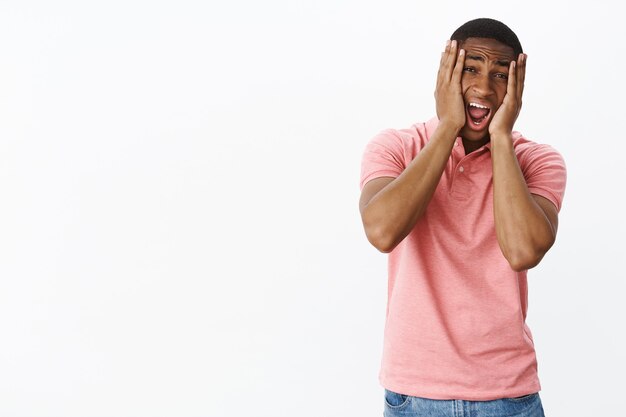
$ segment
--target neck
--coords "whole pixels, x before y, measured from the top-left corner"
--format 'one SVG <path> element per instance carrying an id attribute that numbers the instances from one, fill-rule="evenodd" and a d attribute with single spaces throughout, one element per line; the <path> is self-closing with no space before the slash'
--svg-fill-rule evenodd
<path id="1" fill-rule="evenodd" d="M 490 140 L 489 136 L 486 137 L 478 141 L 471 141 L 464 138 L 462 138 L 462 140 L 464 147 L 466 155 L 478 149 L 488 143 Z"/>

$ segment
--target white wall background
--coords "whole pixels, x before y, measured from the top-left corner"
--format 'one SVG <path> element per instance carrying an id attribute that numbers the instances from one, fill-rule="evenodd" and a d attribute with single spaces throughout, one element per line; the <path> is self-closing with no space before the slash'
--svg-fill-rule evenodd
<path id="1" fill-rule="evenodd" d="M 386 298 L 385 257 L 367 244 L 357 209 L 360 157 L 367 140 L 386 127 L 403 128 L 434 115 L 433 91 L 440 51 L 453 30 L 468 19 L 485 16 L 501 19 L 517 32 L 529 57 L 524 107 L 516 128 L 535 141 L 553 144 L 565 157 L 570 173 L 557 244 L 530 276 L 529 322 L 536 341 L 544 407 L 549 416 L 611 416 L 622 407 L 625 341 L 624 200 L 624 39 L 623 15 L 610 2 L 596 1 L 584 8 L 565 1 L 544 2 L 292 1 L 283 0 L 218 2 L 117 0 L 106 2 L 0 1 L 0 416 L 330 416 L 381 416 L 384 395 L 378 381 Z"/>

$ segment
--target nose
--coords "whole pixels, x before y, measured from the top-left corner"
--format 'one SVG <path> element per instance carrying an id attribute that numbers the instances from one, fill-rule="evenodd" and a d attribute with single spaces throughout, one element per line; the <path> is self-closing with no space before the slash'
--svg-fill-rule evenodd
<path id="1" fill-rule="evenodd" d="M 481 75 L 474 77 L 472 87 L 473 91 L 477 94 L 481 96 L 488 96 L 493 93 L 492 80 L 488 75 Z"/>

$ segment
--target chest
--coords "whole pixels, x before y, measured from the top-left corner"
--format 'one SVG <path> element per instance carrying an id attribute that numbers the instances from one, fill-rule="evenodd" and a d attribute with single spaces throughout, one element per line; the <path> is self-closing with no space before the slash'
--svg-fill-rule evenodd
<path id="1" fill-rule="evenodd" d="M 492 162 L 490 152 L 486 147 L 466 155 L 460 141 L 455 144 L 433 197 L 434 203 L 449 205 L 456 201 L 461 202 L 465 212 L 471 209 L 481 210 L 492 203 L 493 187 L 493 180 Z"/>

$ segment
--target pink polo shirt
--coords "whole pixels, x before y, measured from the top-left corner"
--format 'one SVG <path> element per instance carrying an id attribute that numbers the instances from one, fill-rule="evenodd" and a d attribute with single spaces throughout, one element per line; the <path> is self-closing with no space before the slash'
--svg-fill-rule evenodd
<path id="1" fill-rule="evenodd" d="M 423 216 L 404 240 L 389 254 L 388 273 L 388 296 L 382 360 L 379 379 L 383 387 L 398 393 L 434 399 L 489 400 L 526 395 L 540 390 L 535 351 L 531 331 L 525 322 L 528 304 L 526 272 L 514 272 L 504 257 L 498 245 L 494 226 L 492 168 L 490 143 L 466 156 L 461 138 L 457 139 L 439 184 Z M 428 142 L 438 123 L 435 118 L 403 130 L 387 130 L 374 137 L 365 149 L 362 162 L 361 188 L 370 180 L 380 177 L 397 177 Z M 533 143 L 514 131 L 513 138 L 515 151 L 530 192 L 545 197 L 560 209 L 566 182 L 566 171 L 563 159 L 551 146 Z"/>

